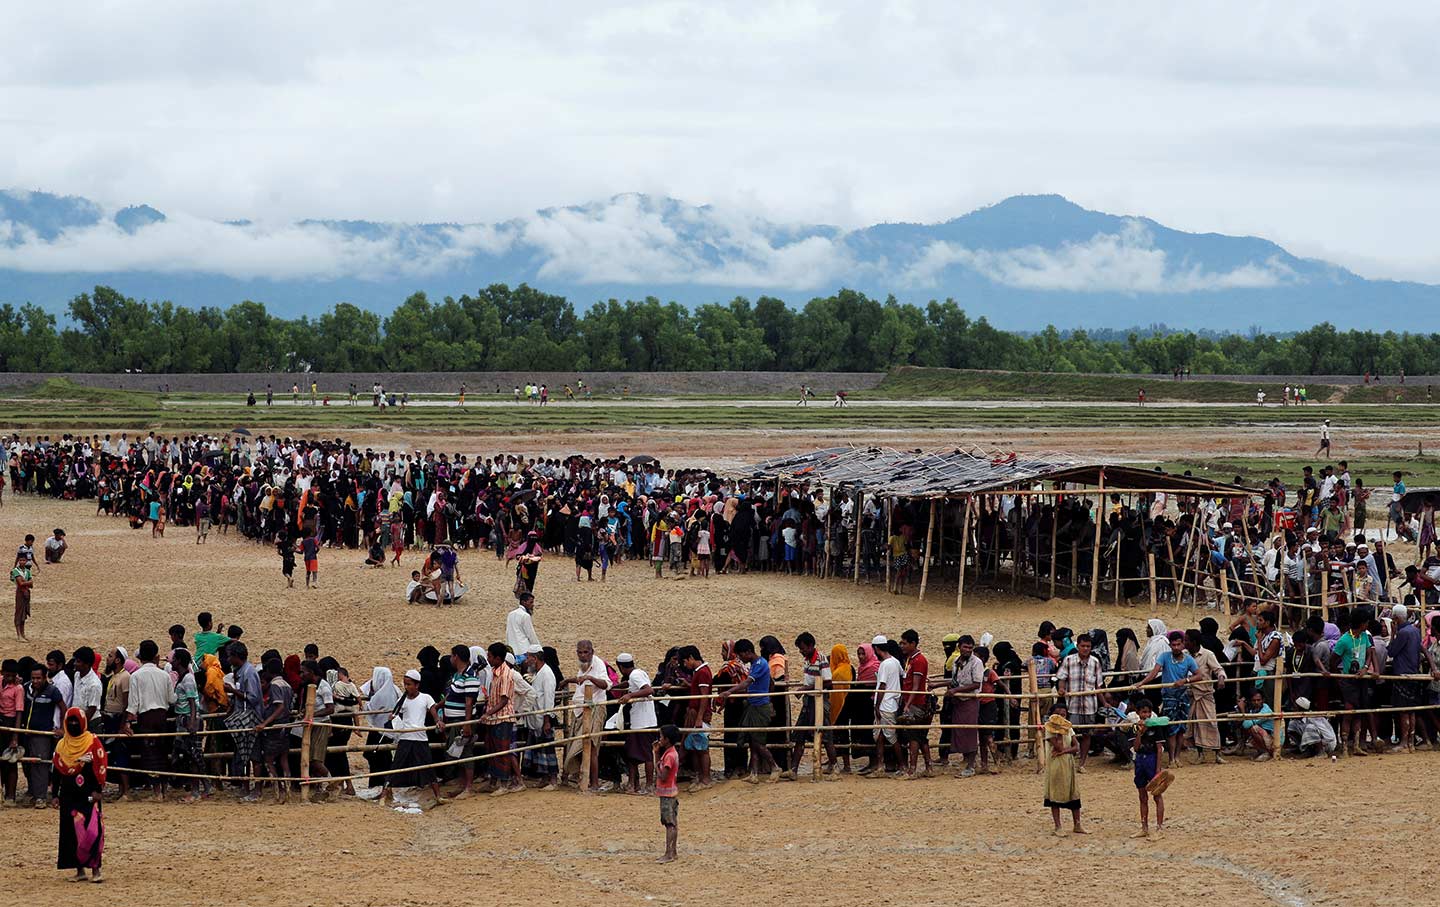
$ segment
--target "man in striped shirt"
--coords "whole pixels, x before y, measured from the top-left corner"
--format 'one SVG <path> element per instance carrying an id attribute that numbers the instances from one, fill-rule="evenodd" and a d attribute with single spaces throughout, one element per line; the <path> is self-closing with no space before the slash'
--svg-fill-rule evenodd
<path id="1" fill-rule="evenodd" d="M 453 671 L 441 710 L 441 717 L 446 725 L 447 754 L 456 759 L 468 759 L 474 755 L 476 725 L 471 722 L 478 716 L 475 706 L 482 687 L 478 665 L 472 664 L 468 647 L 458 644 L 452 647 L 451 662 Z M 465 799 L 473 796 L 474 762 L 465 762 L 460 767 L 463 784 L 455 799 Z"/>
<path id="2" fill-rule="evenodd" d="M 487 728 L 486 751 L 497 755 L 490 760 L 495 786 L 492 796 L 500 796 L 523 788 L 516 755 L 510 751 L 514 740 L 514 724 L 516 679 L 514 669 L 506 662 L 507 648 L 504 643 L 495 642 L 488 647 L 487 658 L 492 674 L 487 688 L 485 712 L 482 721 Z"/>
<path id="3" fill-rule="evenodd" d="M 1056 678 L 1059 694 L 1066 697 L 1069 719 L 1075 727 L 1079 748 L 1079 771 L 1083 771 L 1088 756 L 1091 728 L 1081 726 L 1096 724 L 1102 694 L 1100 690 L 1103 683 L 1103 672 L 1100 660 L 1092 655 L 1093 640 L 1087 634 L 1076 637 L 1076 651 L 1066 657 L 1057 671 Z"/>

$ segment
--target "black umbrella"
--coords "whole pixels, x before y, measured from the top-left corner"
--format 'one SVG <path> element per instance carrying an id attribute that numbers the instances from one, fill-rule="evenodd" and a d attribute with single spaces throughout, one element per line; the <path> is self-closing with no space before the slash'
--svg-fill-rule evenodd
<path id="1" fill-rule="evenodd" d="M 237 427 L 232 429 L 231 433 L 237 435 L 250 436 L 252 433 L 248 430 L 242 427 Z"/>
<path id="2" fill-rule="evenodd" d="M 538 489 L 534 488 L 526 488 L 515 493 L 510 498 L 511 504 L 519 504 L 530 500 L 536 496 Z"/>
<path id="3" fill-rule="evenodd" d="M 637 465 L 658 464 L 659 460 L 653 456 L 647 455 L 637 455 L 630 458 L 628 462 L 632 465 Z"/>

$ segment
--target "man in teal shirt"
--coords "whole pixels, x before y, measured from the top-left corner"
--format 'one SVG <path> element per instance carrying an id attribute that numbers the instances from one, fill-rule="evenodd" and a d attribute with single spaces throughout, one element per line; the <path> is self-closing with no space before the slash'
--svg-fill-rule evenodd
<path id="1" fill-rule="evenodd" d="M 1342 675 L 1339 684 L 1345 711 L 1342 727 L 1347 753 L 1359 756 L 1369 755 L 1359 744 L 1360 717 L 1351 713 L 1358 709 L 1368 709 L 1373 698 L 1373 677 L 1379 673 L 1375 666 L 1371 636 L 1368 630 L 1368 615 L 1360 610 L 1351 615 L 1350 629 L 1335 642 L 1331 654 L 1331 671 Z M 1375 714 L 1368 715 L 1372 737 L 1376 737 L 1378 729 Z"/>
<path id="2" fill-rule="evenodd" d="M 1266 715 L 1273 715 L 1273 710 L 1264 701 L 1263 694 L 1258 690 L 1254 690 L 1250 695 L 1246 711 L 1252 717 L 1242 721 L 1242 729 L 1247 739 L 1259 753 L 1254 761 L 1261 762 L 1271 760 L 1274 749 L 1274 718 L 1265 718 Z"/>

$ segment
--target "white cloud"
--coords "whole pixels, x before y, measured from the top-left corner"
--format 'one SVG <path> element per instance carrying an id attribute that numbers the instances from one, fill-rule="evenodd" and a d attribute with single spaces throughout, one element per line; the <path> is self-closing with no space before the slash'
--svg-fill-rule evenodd
<path id="1" fill-rule="evenodd" d="M 789 243 L 771 236 L 772 227 L 757 218 L 731 211 L 683 206 L 662 210 L 646 205 L 640 196 L 626 195 L 586 209 L 543 212 L 525 220 L 522 238 L 543 256 L 539 277 L 563 278 L 585 283 L 673 284 L 686 283 L 721 286 L 770 287 L 781 290 L 817 288 L 829 284 L 850 265 L 842 245 L 829 237 L 813 236 Z"/>
<path id="2" fill-rule="evenodd" d="M 1060 192 L 1096 209 L 1146 214 L 1180 228 L 1266 235 L 1287 243 L 1341 250 L 1341 263 L 1363 262 L 1370 277 L 1434 267 L 1430 215 L 1440 204 L 1440 132 L 1439 6 L 1406 2 L 1156 4 L 1147 0 L 863 3 L 857 0 L 555 2 L 532 4 L 436 0 L 423 9 L 375 0 L 255 1 L 238 18 L 229 7 L 172 0 L 134 0 L 123 4 L 16 3 L 0 10 L 0 185 L 86 195 L 111 206 L 145 202 L 169 213 L 281 223 L 314 216 L 403 221 L 497 222 L 541 208 L 638 191 L 723 204 L 781 221 L 858 225 L 884 220 L 938 220 L 1020 192 Z"/>
<path id="3" fill-rule="evenodd" d="M 163 273 L 214 273 L 236 278 L 325 279 L 348 277 L 372 280 L 442 274 L 481 256 L 502 256 L 517 250 L 536 262 L 539 277 L 583 283 L 677 284 L 805 289 L 830 285 L 848 265 L 841 243 L 816 235 L 793 242 L 770 235 L 776 228 L 753 216 L 629 195 L 581 209 L 555 209 L 501 224 L 449 225 L 429 230 L 405 225 L 382 225 L 375 235 L 358 236 L 322 223 L 232 225 L 181 215 L 127 233 L 107 218 L 95 225 L 65 230 L 48 242 L 21 224 L 0 220 L 0 268 L 39 273 L 143 271 Z"/>
<path id="4" fill-rule="evenodd" d="M 961 245 L 942 241 L 929 244 L 901 276 L 905 284 L 917 287 L 934 287 L 945 268 L 958 265 L 972 269 L 995 283 L 1016 288 L 1047 291 L 1142 293 L 1181 293 L 1197 291 L 1272 287 L 1298 279 L 1294 271 L 1275 256 L 1262 263 L 1251 263 L 1226 271 L 1209 271 L 1197 265 L 1173 265 L 1164 250 L 1155 247 L 1150 232 L 1138 220 L 1128 219 L 1120 233 L 1100 233 L 1081 243 L 1065 243 L 1055 249 L 1033 246 L 1002 250 L 971 249 Z"/>
<path id="5" fill-rule="evenodd" d="M 252 225 L 236 226 L 182 216 L 145 226 L 131 234 L 107 220 L 93 226 L 65 230 L 51 242 L 41 239 L 30 230 L 10 222 L 0 223 L 0 255 L 0 268 L 41 273 L 135 271 L 166 273 L 213 273 L 239 278 L 375 278 L 433 273 L 469 250 L 462 247 L 416 241 L 414 232 L 398 229 L 378 239 L 348 236 L 319 224 L 274 226 Z"/>

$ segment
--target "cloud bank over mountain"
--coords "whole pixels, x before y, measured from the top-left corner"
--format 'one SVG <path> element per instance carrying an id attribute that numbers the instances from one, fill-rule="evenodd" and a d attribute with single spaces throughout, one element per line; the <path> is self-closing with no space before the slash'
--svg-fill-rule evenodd
<path id="1" fill-rule="evenodd" d="M 1253 324 L 1284 329 L 1327 319 L 1343 324 L 1360 323 L 1380 305 L 1415 299 L 1440 300 L 1440 287 L 1363 279 L 1338 266 L 1295 256 L 1265 239 L 1176 231 L 1147 218 L 1090 211 L 1057 196 L 1017 196 L 938 224 L 880 224 L 849 230 L 823 224 L 780 224 L 735 207 L 689 205 L 673 199 L 631 193 L 584 205 L 547 209 L 499 223 L 391 223 L 307 219 L 293 223 L 221 222 L 139 205 L 112 211 L 90 200 L 38 192 L 0 191 L 0 301 L 33 301 L 54 307 L 97 282 L 112 283 L 129 293 L 167 298 L 183 304 L 227 305 L 250 297 L 292 312 L 318 311 L 341 299 L 386 311 L 414 290 L 453 295 L 493 282 L 528 283 L 570 296 L 581 306 L 605 297 L 657 295 L 693 304 L 738 295 L 776 295 L 793 302 L 848 286 L 916 301 L 953 296 L 968 309 L 1010 327 L 1121 325 L 1150 322 L 1243 329 Z"/>

